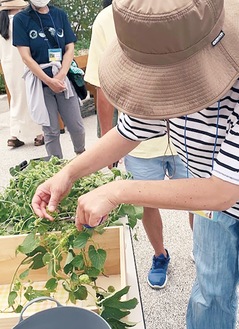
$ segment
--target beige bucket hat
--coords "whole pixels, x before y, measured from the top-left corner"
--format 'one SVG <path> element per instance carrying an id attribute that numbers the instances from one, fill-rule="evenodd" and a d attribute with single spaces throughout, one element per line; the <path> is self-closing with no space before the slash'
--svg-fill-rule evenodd
<path id="1" fill-rule="evenodd" d="M 23 0 L 1 0 L 0 3 L 0 11 L 4 10 L 8 10 L 19 9 L 27 7 L 28 4 L 29 3 Z"/>
<path id="2" fill-rule="evenodd" d="M 233 0 L 200 0 L 171 0 L 167 1 L 145 0 L 113 0 L 113 12 L 117 38 L 107 49 L 100 64 L 99 73 L 101 87 L 109 101 L 120 111 L 139 118 L 165 119 L 193 113 L 211 105 L 222 97 L 239 76 L 239 0 Z"/>

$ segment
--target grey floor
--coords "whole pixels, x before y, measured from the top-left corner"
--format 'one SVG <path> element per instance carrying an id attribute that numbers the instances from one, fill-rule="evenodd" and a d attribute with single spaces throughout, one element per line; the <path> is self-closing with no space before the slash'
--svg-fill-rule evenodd
<path id="1" fill-rule="evenodd" d="M 185 329 L 185 318 L 187 303 L 192 285 L 195 275 L 195 267 L 190 255 L 192 248 L 192 233 L 189 226 L 187 213 L 182 211 L 161 211 L 164 224 L 164 238 L 165 246 L 169 251 L 171 258 L 168 277 L 168 283 L 166 287 L 159 291 L 155 291 L 148 286 L 146 282 L 147 272 L 150 266 L 153 253 L 152 248 L 145 234 L 141 224 L 137 228 L 138 241 L 134 241 L 134 246 L 141 293 L 145 320 L 147 329 Z M 33 146 L 34 135 L 33 137 L 29 126 L 29 137 L 24 140 L 26 145 L 18 149 L 11 149 L 6 146 L 7 139 L 9 138 L 9 115 L 6 96 L 0 96 L 0 157 L 1 161 L 0 172 L 0 192 L 7 186 L 10 178 L 9 168 L 18 164 L 24 160 L 28 160 L 46 155 L 44 146 L 38 147 Z M 90 146 L 97 140 L 96 133 L 96 116 L 93 115 L 84 119 L 86 131 L 86 147 Z M 65 134 L 61 135 L 61 141 L 65 159 L 71 159 L 74 155 L 68 131 Z M 219 328 L 204 328 L 207 329 L 221 329 Z M 239 322 L 236 327 L 239 329 Z M 123 164 L 120 169 L 124 169 Z"/>

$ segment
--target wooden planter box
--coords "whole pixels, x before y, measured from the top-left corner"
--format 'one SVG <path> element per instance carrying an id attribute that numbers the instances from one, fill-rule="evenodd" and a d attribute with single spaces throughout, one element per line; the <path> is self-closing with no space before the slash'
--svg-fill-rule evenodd
<path id="1" fill-rule="evenodd" d="M 124 232 L 125 228 L 120 226 L 107 228 L 103 235 L 96 234 L 93 239 L 101 248 L 106 250 L 107 254 L 107 258 L 104 270 L 106 276 L 101 276 L 97 281 L 99 285 L 105 288 L 112 285 L 118 290 L 126 286 L 125 254 L 124 239 Z M 20 245 L 25 238 L 25 235 L 21 235 L 17 236 L 8 236 L 0 237 L 0 266 L 1 270 L 0 281 L 0 290 L 1 294 L 0 303 L 0 311 L 4 310 L 8 305 L 7 301 L 9 290 L 9 285 L 12 279 L 14 273 L 17 267 L 24 257 L 24 255 L 15 255 L 15 251 L 18 245 Z M 3 312 L 5 313 L 0 313 L 0 329 L 11 329 L 19 322 L 19 314 Z M 48 276 L 45 269 L 38 270 L 32 270 L 32 274 L 28 277 L 33 281 L 37 288 L 41 288 L 48 279 Z M 43 309 L 51 307 L 55 307 L 54 303 L 46 301 L 47 302 L 33 304 L 23 315 L 28 316 Z M 85 301 L 78 301 L 76 306 L 84 307 L 96 311 L 96 307 L 93 299 L 90 298 Z M 67 296 L 63 288 L 61 289 L 54 294 L 54 298 L 64 305 L 67 298 Z M 73 305 L 69 303 L 66 305 Z"/>

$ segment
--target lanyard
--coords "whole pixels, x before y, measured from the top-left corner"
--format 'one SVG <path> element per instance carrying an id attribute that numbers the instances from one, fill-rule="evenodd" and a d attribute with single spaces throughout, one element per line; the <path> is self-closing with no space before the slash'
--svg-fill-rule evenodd
<path id="1" fill-rule="evenodd" d="M 43 23 L 42 22 L 41 18 L 37 12 L 38 11 L 34 11 L 34 12 L 38 18 L 42 32 L 45 34 L 46 38 L 47 39 L 45 39 L 47 43 L 49 48 L 52 48 L 49 42 L 49 38 L 50 39 L 56 44 L 57 42 L 58 48 L 61 48 L 60 45 L 57 34 L 57 32 L 55 24 L 51 15 L 49 11 L 47 14 L 47 16 L 48 14 L 50 18 L 53 26 L 55 30 L 56 34 L 56 38 L 55 38 L 51 35 L 49 31 L 44 31 Z M 52 46 L 54 46 L 53 44 Z"/>

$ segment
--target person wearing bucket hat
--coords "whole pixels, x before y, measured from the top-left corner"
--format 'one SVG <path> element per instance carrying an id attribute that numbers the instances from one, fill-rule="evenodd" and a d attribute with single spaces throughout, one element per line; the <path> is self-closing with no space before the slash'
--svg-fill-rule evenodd
<path id="1" fill-rule="evenodd" d="M 62 158 L 63 156 L 60 140 L 59 113 L 62 118 L 69 132 L 76 155 L 85 151 L 85 132 L 80 110 L 80 102 L 73 86 L 67 76 L 71 64 L 74 56 L 74 45 L 76 39 L 65 12 L 59 8 L 49 5 L 50 0 L 31 0 L 28 8 L 14 16 L 13 25 L 13 45 L 17 47 L 19 51 L 23 61 L 26 65 L 26 69 L 24 75 L 28 100 L 31 105 L 31 113 L 32 117 L 37 123 L 41 124 L 44 134 L 45 145 L 48 156 L 57 156 Z"/>
<path id="2" fill-rule="evenodd" d="M 11 138 L 7 140 L 7 145 L 10 147 L 16 148 L 24 145 L 24 142 L 18 138 L 29 136 L 29 124 L 32 128 L 31 133 L 37 136 L 35 139 L 42 139 L 42 132 L 41 127 L 33 123 L 29 115 L 24 82 L 22 78 L 24 70 L 24 66 L 20 56 L 16 48 L 12 46 L 12 24 L 14 15 L 18 12 L 25 8 L 29 4 L 25 1 L 21 0 L 2 0 L 0 3 L 0 58 L 5 80 L 11 97 L 9 106 L 10 114 L 10 132 Z M 14 70 L 14 75 L 12 74 Z"/>
<path id="3" fill-rule="evenodd" d="M 188 174 L 187 170 L 172 144 L 168 140 L 167 135 L 157 138 L 151 139 L 142 143 L 129 154 L 125 156 L 124 161 L 126 170 L 131 173 L 134 179 L 151 180 L 164 179 L 169 176 L 171 179 L 186 178 Z M 88 59 L 84 79 L 91 84 L 96 85 L 97 89 L 97 108 L 98 120 L 102 136 L 113 127 L 115 110 L 105 97 L 100 87 L 98 72 L 99 61 L 108 45 L 116 36 L 113 17 L 112 6 L 112 1 L 107 1 L 106 5 L 103 1 L 104 9 L 99 13 L 93 23 Z M 167 274 L 170 257 L 169 251 L 165 249 L 163 235 L 163 223 L 160 211 L 156 208 L 152 208 L 144 207 L 142 221 L 145 231 L 153 248 L 154 252 L 152 259 L 152 265 L 147 275 L 147 282 L 152 289 L 160 289 L 166 286 L 168 278 Z M 193 215 L 189 213 L 190 219 L 190 225 L 193 221 Z"/>
<path id="4" fill-rule="evenodd" d="M 196 278 L 189 301 L 186 319 L 188 329 L 203 329 L 208 328 L 235 329 L 238 303 L 237 290 L 239 279 L 238 261 L 239 253 L 239 61 L 239 29 L 238 20 L 239 2 L 235 0 L 176 0 L 167 2 L 151 0 L 113 0 L 113 11 L 117 37 L 107 49 L 101 61 L 99 71 L 101 87 L 109 101 L 122 112 L 118 125 L 101 138 L 92 148 L 72 161 L 59 172 L 38 187 L 32 201 L 33 209 L 38 216 L 53 219 L 46 211 L 46 205 L 51 212 L 55 210 L 60 200 L 69 192 L 74 181 L 122 157 L 144 140 L 158 136 L 167 130 L 180 156 L 194 177 L 187 179 L 156 181 L 114 181 L 90 192 L 79 198 L 76 212 L 76 227 L 81 230 L 83 225 L 97 226 L 101 217 L 121 203 L 129 203 L 142 206 L 193 211 L 195 213 L 193 234 L 194 238 L 194 253 L 196 268 Z"/>
<path id="5" fill-rule="evenodd" d="M 5 10 L 21 10 L 27 7 L 28 3 L 26 1 L 22 0 L 1 0 L 0 5 L 0 11 Z"/>

